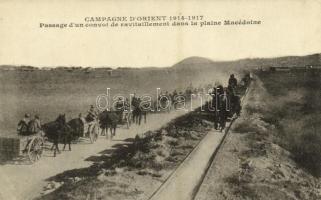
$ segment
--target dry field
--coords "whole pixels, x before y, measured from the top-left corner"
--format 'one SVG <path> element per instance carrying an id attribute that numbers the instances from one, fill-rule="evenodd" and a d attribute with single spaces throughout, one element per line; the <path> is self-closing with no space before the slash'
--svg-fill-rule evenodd
<path id="1" fill-rule="evenodd" d="M 245 102 L 241 116 L 232 127 L 233 131 L 229 136 L 213 163 L 196 199 L 200 200 L 211 199 L 267 199 L 312 200 L 321 199 L 321 183 L 320 179 L 321 167 L 321 130 L 320 101 L 321 71 L 307 71 L 295 72 L 260 72 L 252 83 L 251 88 Z"/>
<path id="2" fill-rule="evenodd" d="M 16 125 L 25 113 L 35 114 L 39 113 L 43 122 L 53 121 L 59 114 L 65 113 L 68 119 L 77 117 L 79 113 L 84 113 L 89 109 L 89 105 L 94 104 L 98 95 L 106 93 L 107 88 L 110 88 L 111 96 L 115 94 L 122 94 L 129 97 L 129 94 L 151 94 L 156 100 L 156 88 L 160 88 L 164 91 L 172 91 L 176 89 L 184 91 L 191 84 L 195 87 L 204 86 L 209 83 L 221 82 L 225 84 L 228 78 L 228 73 L 224 73 L 220 68 L 212 68 L 204 71 L 180 68 L 174 68 L 118 69 L 113 71 L 110 76 L 109 70 L 104 69 L 90 70 L 83 70 L 79 69 L 69 70 L 56 68 L 55 70 L 35 70 L 31 71 L 15 70 L 0 70 L 0 135 L 15 134 Z"/>

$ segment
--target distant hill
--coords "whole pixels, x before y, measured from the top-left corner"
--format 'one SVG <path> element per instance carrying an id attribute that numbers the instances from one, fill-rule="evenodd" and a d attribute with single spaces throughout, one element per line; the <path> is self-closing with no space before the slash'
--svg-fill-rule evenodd
<path id="1" fill-rule="evenodd" d="M 213 65 L 215 64 L 215 62 L 207 58 L 201 57 L 190 57 L 186 58 L 176 64 L 171 67 L 176 68 L 188 68 L 197 66 L 200 67 L 204 66 Z"/>
<path id="2" fill-rule="evenodd" d="M 0 66 L 0 80 L 5 79 L 2 84 L 7 85 L 11 83 L 15 86 L 21 84 L 22 89 L 31 83 L 38 84 L 36 87 L 40 87 L 44 83 L 57 85 L 62 84 L 65 86 L 69 84 L 79 83 L 79 86 L 75 85 L 68 90 L 75 88 L 79 90 L 92 91 L 93 85 L 106 86 L 112 86 L 123 91 L 134 90 L 150 91 L 150 88 L 160 87 L 166 90 L 171 90 L 175 87 L 180 88 L 185 88 L 192 83 L 195 86 L 203 85 L 208 83 L 219 82 L 225 84 L 229 74 L 233 73 L 237 74 L 246 71 L 263 67 L 303 67 L 312 65 L 317 66 L 321 66 L 321 54 L 315 54 L 304 56 L 290 56 L 274 58 L 262 58 L 244 59 L 232 61 L 214 61 L 210 59 L 202 57 L 189 57 L 169 67 L 157 68 L 158 67 L 135 68 L 123 67 L 113 68 L 109 66 L 101 68 L 81 67 L 76 67 L 38 68 L 30 66 Z"/>
<path id="3" fill-rule="evenodd" d="M 219 62 L 213 61 L 207 58 L 197 57 L 190 57 L 183 60 L 174 65 L 173 64 L 173 68 L 180 69 L 204 68 L 211 67 L 218 67 L 237 68 L 250 69 L 260 67 L 300 67 L 312 65 L 313 66 L 321 66 L 321 54 L 312 54 L 314 55 L 300 56 L 289 56 L 273 58 L 262 58 L 244 59 L 233 61 L 221 61 Z"/>
<path id="4" fill-rule="evenodd" d="M 49 68 L 47 67 L 39 68 L 31 66 L 18 66 L 4 65 L 0 65 L 0 70 L 23 70 L 27 71 L 38 70 L 44 70 L 51 71 L 49 70 L 60 71 L 58 70 L 65 71 L 76 70 L 81 71 L 98 70 L 96 71 L 113 70 L 130 71 L 134 70 L 149 71 L 157 71 L 161 69 L 166 69 L 171 68 L 177 70 L 191 70 L 197 68 L 219 67 L 238 68 L 242 68 L 249 69 L 257 67 L 301 67 L 310 65 L 317 66 L 321 65 L 321 53 L 303 56 L 288 56 L 272 58 L 251 58 L 243 59 L 232 61 L 214 61 L 208 58 L 195 56 L 186 58 L 180 61 L 172 66 L 162 68 L 152 67 L 135 68 L 127 67 L 123 67 L 113 68 L 112 66 L 106 67 L 93 68 L 89 67 L 79 67 L 81 66 L 73 67 L 63 67 Z"/>

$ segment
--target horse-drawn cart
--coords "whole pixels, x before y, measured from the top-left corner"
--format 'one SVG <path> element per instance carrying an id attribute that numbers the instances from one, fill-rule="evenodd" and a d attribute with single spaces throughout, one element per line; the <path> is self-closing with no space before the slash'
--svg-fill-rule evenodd
<path id="1" fill-rule="evenodd" d="M 121 112 L 120 115 L 120 124 L 125 125 L 126 125 L 127 129 L 129 129 L 131 125 L 132 119 L 132 112 L 128 110 L 125 110 Z"/>
<path id="2" fill-rule="evenodd" d="M 99 133 L 99 126 L 97 121 L 94 121 L 90 122 L 85 122 L 84 125 L 83 133 L 83 137 L 89 138 L 91 143 L 93 143 L 97 141 Z"/>
<path id="3" fill-rule="evenodd" d="M 25 136 L 5 137 L 0 137 L 0 156 L 2 160 L 12 160 L 16 158 L 24 156 L 25 157 L 27 156 L 31 163 L 33 163 L 37 161 L 41 158 L 43 152 L 44 144 L 44 140 L 42 136 L 38 134 L 34 134 L 36 135 Z"/>
<path id="4" fill-rule="evenodd" d="M 93 120 L 89 122 L 87 121 L 83 118 L 74 118 L 68 122 L 68 125 L 71 129 L 73 139 L 88 138 L 89 138 L 90 142 L 93 143 L 98 139 L 99 129 L 99 125 L 97 120 Z"/>

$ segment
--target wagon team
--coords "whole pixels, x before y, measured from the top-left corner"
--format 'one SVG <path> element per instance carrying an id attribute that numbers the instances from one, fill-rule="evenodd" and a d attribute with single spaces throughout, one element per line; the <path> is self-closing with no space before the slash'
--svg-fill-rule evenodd
<path id="1" fill-rule="evenodd" d="M 23 135 L 42 134 L 42 126 L 40 118 L 38 114 L 35 115 L 34 118 L 31 118 L 30 114 L 25 114 L 23 118 L 19 121 L 17 130 L 19 135 Z M 80 113 L 78 117 L 80 118 L 83 123 L 88 123 L 88 133 L 98 118 L 99 114 L 95 109 L 95 108 L 92 104 L 87 112 L 87 114 L 85 118 L 83 117 L 81 113 Z M 231 74 L 229 79 L 228 81 L 228 85 L 227 90 L 234 95 L 235 95 L 235 90 L 237 86 L 238 83 L 236 78 L 235 78 L 234 74 Z M 124 107 L 128 108 L 130 104 L 128 98 L 123 101 L 124 100 L 120 99 L 119 100 L 115 106 L 116 111 L 121 111 Z M 172 94 L 170 94 L 166 91 L 164 95 L 166 96 L 171 100 L 175 98 L 172 98 L 178 95 L 183 93 L 181 92 L 178 93 L 175 89 Z M 136 103 L 141 100 L 137 97 L 135 95 L 132 100 L 131 104 L 136 104 Z M 189 92 L 190 93 L 192 94 L 192 90 L 193 89 L 189 88 L 185 92 L 188 97 Z M 213 92 L 217 90 L 215 86 L 211 91 Z M 145 122 L 146 120 L 146 115 L 145 117 Z"/>

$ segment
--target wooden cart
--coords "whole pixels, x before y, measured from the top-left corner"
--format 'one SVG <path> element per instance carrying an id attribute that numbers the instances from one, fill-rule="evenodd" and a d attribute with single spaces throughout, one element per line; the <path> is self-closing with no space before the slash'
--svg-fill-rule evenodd
<path id="1" fill-rule="evenodd" d="M 41 135 L 35 134 L 37 135 L 23 136 L 22 136 L 0 137 L 0 156 L 2 160 L 11 160 L 22 156 L 27 157 L 29 157 L 28 158 L 32 164 L 33 163 L 37 161 L 41 158 L 43 152 L 44 146 L 44 139 Z"/>
<path id="2" fill-rule="evenodd" d="M 93 143 L 97 141 L 99 133 L 99 125 L 97 121 L 95 121 L 88 123 L 84 123 L 83 136 L 90 139 L 90 142 Z"/>

